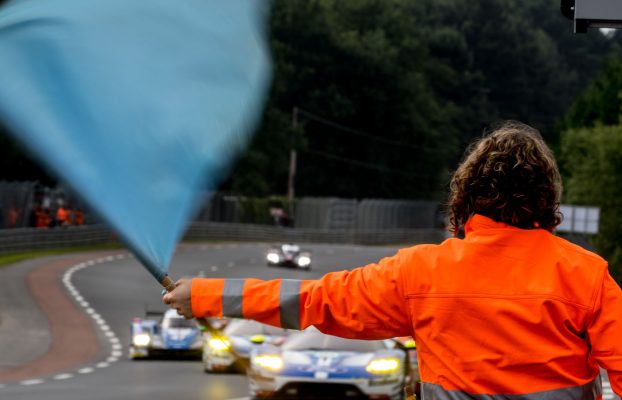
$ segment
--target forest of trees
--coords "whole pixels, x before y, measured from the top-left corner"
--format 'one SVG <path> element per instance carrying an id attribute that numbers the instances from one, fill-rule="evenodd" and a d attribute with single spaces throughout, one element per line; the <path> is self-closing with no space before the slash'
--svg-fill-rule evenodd
<path id="1" fill-rule="evenodd" d="M 622 123 L 620 119 L 622 108 L 622 56 L 616 56 L 608 61 L 603 71 L 594 82 L 590 84 L 576 100 L 564 118 L 562 125 L 560 160 L 563 173 L 566 193 L 564 199 L 571 204 L 594 205 L 600 207 L 600 214 L 599 234 L 591 239 L 601 255 L 609 261 L 612 274 L 622 283 L 622 185 Z"/>
<path id="2" fill-rule="evenodd" d="M 387 198 L 444 200 L 448 177 L 459 161 L 467 144 L 501 119 L 517 119 L 537 127 L 559 157 L 566 186 L 564 202 L 601 206 L 601 232 L 594 242 L 622 277 L 622 195 L 619 183 L 622 173 L 622 127 L 620 120 L 622 81 L 622 35 L 594 30 L 584 35 L 573 35 L 572 22 L 561 16 L 558 0 L 482 0 L 469 2 L 450 0 L 274 0 L 270 21 L 269 34 L 274 68 L 273 81 L 261 124 L 247 152 L 239 159 L 221 190 L 250 197 L 286 194 L 290 148 L 298 150 L 296 193 L 300 196 L 337 196 L 351 198 Z M 0 135 L 0 179 L 54 181 L 30 159 L 4 135 Z"/>
<path id="3" fill-rule="evenodd" d="M 304 196 L 322 196 L 443 199 L 448 174 L 460 159 L 466 143 L 500 119 L 518 119 L 538 127 L 554 149 L 559 145 L 560 121 L 580 91 L 594 79 L 609 56 L 620 51 L 622 40 L 617 36 L 609 38 L 597 31 L 584 35 L 573 35 L 572 22 L 561 16 L 558 0 L 482 0 L 474 2 L 451 0 L 278 0 L 273 2 L 269 33 L 274 64 L 274 78 L 261 125 L 249 150 L 237 163 L 232 173 L 221 189 L 239 194 L 261 196 L 286 193 L 290 147 L 298 149 L 297 194 Z M 49 177 L 3 134 L 0 138 L 0 179 L 52 181 Z M 300 108 L 295 129 L 292 119 L 294 107 Z"/>
<path id="4" fill-rule="evenodd" d="M 270 33 L 275 72 L 273 84 L 262 124 L 250 149 L 237 165 L 223 189 L 246 195 L 282 194 L 286 193 L 289 150 L 292 145 L 299 151 L 295 193 L 302 196 L 323 196 L 443 199 L 448 175 L 458 162 L 466 144 L 500 119 L 518 119 L 538 127 L 551 146 L 558 150 L 561 121 L 576 97 L 597 75 L 608 57 L 620 52 L 620 34 L 609 38 L 597 30 L 585 35 L 573 35 L 571 22 L 560 15 L 558 0 L 483 0 L 475 2 L 452 0 L 303 0 L 299 1 L 283 0 L 274 2 Z M 296 130 L 292 121 L 294 107 L 301 109 Z"/>

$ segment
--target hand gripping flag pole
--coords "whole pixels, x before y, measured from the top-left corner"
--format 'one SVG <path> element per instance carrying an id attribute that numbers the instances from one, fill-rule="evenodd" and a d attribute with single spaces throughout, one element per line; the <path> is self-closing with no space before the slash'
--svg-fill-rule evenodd
<path id="1" fill-rule="evenodd" d="M 165 275 L 160 282 L 160 283 L 166 292 L 172 292 L 175 287 L 175 282 L 167 275 Z"/>
<path id="2" fill-rule="evenodd" d="M 210 333 L 212 338 L 218 339 L 224 343 L 224 340 L 219 330 L 213 327 L 207 319 L 202 317 L 195 317 L 196 320 L 201 328 L 202 331 L 206 331 Z M 171 292 L 175 289 L 176 285 L 174 281 L 168 275 L 164 275 L 164 277 L 160 281 L 160 283 L 164 289 L 163 288 L 162 296 L 167 292 Z M 233 354 L 236 359 L 240 358 L 235 354 Z"/>

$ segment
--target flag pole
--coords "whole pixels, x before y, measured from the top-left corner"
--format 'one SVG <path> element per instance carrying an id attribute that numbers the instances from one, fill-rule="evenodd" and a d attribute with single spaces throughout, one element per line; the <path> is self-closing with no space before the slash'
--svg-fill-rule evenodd
<path id="1" fill-rule="evenodd" d="M 175 283 L 166 273 L 160 281 L 160 283 L 164 289 L 168 292 L 171 292 L 175 287 Z"/>
<path id="2" fill-rule="evenodd" d="M 168 274 L 165 274 L 159 282 L 166 292 L 172 292 L 176 287 L 175 283 Z M 212 327 L 212 326 L 206 318 L 202 317 L 198 317 L 194 319 L 196 319 L 199 324 L 202 328 L 210 333 L 214 336 L 218 336 L 218 330 Z"/>

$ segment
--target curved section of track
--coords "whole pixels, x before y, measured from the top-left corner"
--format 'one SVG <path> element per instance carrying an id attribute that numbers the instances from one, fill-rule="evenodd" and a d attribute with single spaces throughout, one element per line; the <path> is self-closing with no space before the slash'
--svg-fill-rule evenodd
<path id="1" fill-rule="evenodd" d="M 13 320 L 13 326 L 2 326 L 2 331 L 5 360 L 10 366 L 0 369 L 0 381 L 5 388 L 8 383 L 16 383 L 23 386 L 30 386 L 45 383 L 45 377 L 52 379 L 65 379 L 71 375 L 66 372 L 71 368 L 80 367 L 77 373 L 85 373 L 90 369 L 83 365 L 100 357 L 101 348 L 97 334 L 92 325 L 88 313 L 84 313 L 79 306 L 87 304 L 70 283 L 71 275 L 76 271 L 90 265 L 115 258 L 110 256 L 92 261 L 90 256 L 83 255 L 70 257 L 40 260 L 40 264 L 24 265 L 27 270 L 21 275 L 33 300 L 31 307 L 25 307 L 13 299 L 9 301 L 5 298 L 4 303 L 12 306 L 19 316 Z M 47 324 L 31 325 L 25 324 L 24 320 L 40 314 L 47 319 Z M 4 310 L 3 317 L 12 316 Z M 62 275 L 63 286 L 58 280 Z"/>
<path id="2" fill-rule="evenodd" d="M 162 360 L 131 362 L 125 356 L 129 339 L 129 325 L 133 317 L 142 316 L 146 309 L 163 309 L 159 286 L 135 259 L 124 254 L 92 255 L 90 260 L 78 259 L 68 266 L 66 260 L 56 269 L 49 265 L 42 269 L 49 279 L 60 280 L 59 290 L 64 300 L 64 304 L 59 303 L 52 312 L 58 314 L 58 307 L 62 308 L 61 316 L 66 314 L 66 319 L 49 323 L 53 338 L 55 323 L 68 331 L 88 336 L 89 332 L 97 338 L 98 348 L 88 352 L 88 359 L 73 360 L 73 366 L 64 354 L 49 351 L 43 356 L 56 362 L 52 369 L 37 369 L 43 364 L 41 356 L 21 367 L 18 379 L 0 379 L 0 397 L 8 399 L 143 399 L 169 399 L 173 397 L 188 399 L 225 399 L 245 398 L 248 391 L 245 376 L 233 374 L 205 374 L 198 361 Z M 171 277 L 192 276 L 279 278 L 306 279 L 318 277 L 331 270 L 351 268 L 375 261 L 381 257 L 392 253 L 395 249 L 323 245 L 308 245 L 314 254 L 314 265 L 310 271 L 266 267 L 264 259 L 268 244 L 209 244 L 205 245 L 183 245 L 176 254 L 170 269 Z M 66 339 L 63 348 L 67 348 L 67 340 L 73 348 L 84 350 L 93 347 L 93 337 L 88 340 L 76 336 Z M 44 312 L 46 305 L 54 306 L 47 299 L 38 299 Z M 79 318 L 68 310 L 81 310 Z M 50 350 L 59 345 L 53 339 Z"/>

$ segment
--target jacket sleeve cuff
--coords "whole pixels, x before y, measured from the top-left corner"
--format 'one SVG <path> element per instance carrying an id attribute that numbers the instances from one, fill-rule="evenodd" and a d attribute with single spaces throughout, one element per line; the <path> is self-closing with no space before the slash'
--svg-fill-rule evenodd
<path id="1" fill-rule="evenodd" d="M 215 279 L 193 278 L 191 285 L 191 304 L 192 312 L 194 317 L 214 317 L 221 318 L 223 313 L 222 306 L 222 296 L 224 285 L 224 279 Z"/>

